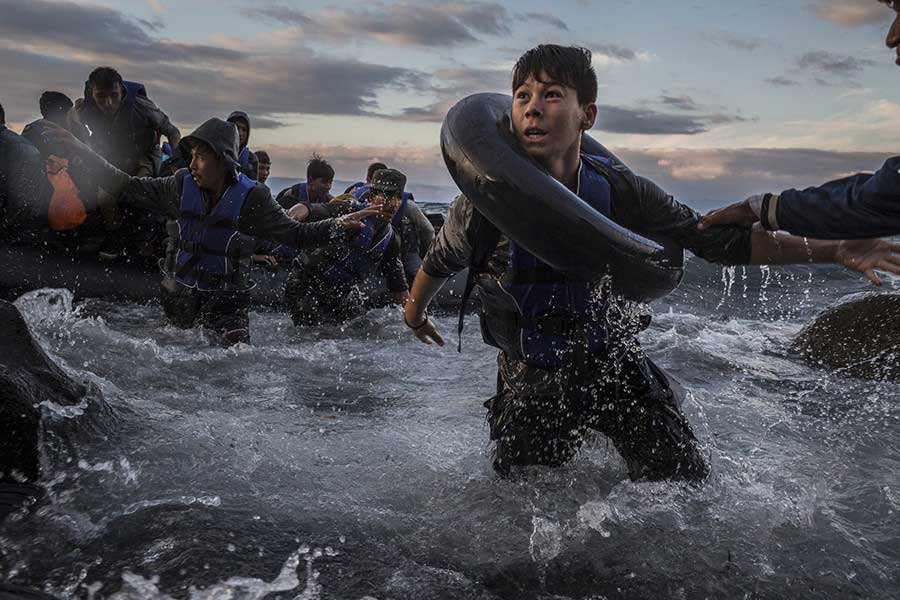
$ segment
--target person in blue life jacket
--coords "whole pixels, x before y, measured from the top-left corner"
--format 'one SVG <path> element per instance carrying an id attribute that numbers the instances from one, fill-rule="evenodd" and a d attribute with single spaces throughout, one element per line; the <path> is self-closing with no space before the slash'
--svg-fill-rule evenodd
<path id="1" fill-rule="evenodd" d="M 396 235 L 400 236 L 401 246 L 401 258 L 408 283 L 411 285 L 435 236 L 434 227 L 416 203 L 412 193 L 404 191 L 400 206 L 392 220 L 392 226 Z M 360 201 L 366 202 L 371 194 L 373 189 L 370 175 L 366 182 L 354 188 L 350 193 Z M 384 163 L 373 163 L 369 168 L 380 165 Z"/>
<path id="2" fill-rule="evenodd" d="M 403 173 L 390 169 L 383 169 L 376 172 L 373 178 L 373 189 L 366 203 L 357 202 L 351 195 L 341 196 L 328 203 L 298 203 L 287 214 L 301 221 L 315 221 L 357 211 L 370 206 L 378 212 L 364 221 L 364 228 L 352 239 L 339 241 L 316 249 L 296 259 L 285 288 L 285 298 L 295 325 L 312 325 L 343 322 L 360 314 L 366 309 L 367 299 L 363 285 L 368 279 L 378 275 L 384 278 L 393 303 L 403 305 L 408 297 L 408 287 L 400 258 L 401 244 L 392 227 L 391 223 L 400 206 L 406 179 Z"/>
<path id="3" fill-rule="evenodd" d="M 257 180 L 260 184 L 267 185 L 267 181 L 270 175 L 272 162 L 269 154 L 264 150 L 257 150 L 255 154 L 258 164 L 258 175 Z"/>
<path id="4" fill-rule="evenodd" d="M 97 67 L 90 74 L 84 88 L 84 97 L 75 107 L 72 113 L 74 119 L 89 128 L 91 135 L 87 142 L 91 148 L 114 166 L 131 176 L 146 177 L 159 177 L 161 166 L 160 138 L 164 135 L 172 146 L 177 146 L 180 140 L 180 131 L 171 122 L 169 117 L 149 98 L 144 84 L 125 80 L 113 67 Z M 103 194 L 98 194 L 98 203 L 109 233 L 102 255 L 111 257 L 121 253 L 134 253 L 151 257 L 159 252 L 165 236 L 165 227 L 161 220 L 138 208 L 125 209 L 126 214 L 120 214 L 117 203 Z"/>
<path id="5" fill-rule="evenodd" d="M 892 156 L 874 173 L 859 173 L 805 189 L 789 189 L 776 193 L 757 194 L 724 208 L 713 210 L 703 217 L 697 227 L 701 230 L 719 225 L 759 223 L 764 229 L 772 231 L 783 230 L 795 235 L 826 239 L 853 239 L 900 235 L 900 156 Z M 895 63 L 900 66 L 900 2 L 877 0 L 895 12 L 894 18 L 886 36 L 886 45 L 895 51 Z M 880 285 L 880 279 L 873 270 L 866 276 L 875 283 Z"/>
<path id="6" fill-rule="evenodd" d="M 239 144 L 238 161 L 242 173 L 252 180 L 258 181 L 258 159 L 255 153 L 248 147 L 251 130 L 251 126 L 249 117 L 247 113 L 243 111 L 233 111 L 226 120 L 232 123 L 238 128 L 239 136 Z"/>
<path id="7" fill-rule="evenodd" d="M 357 189 L 372 183 L 373 176 L 376 171 L 387 168 L 386 164 L 382 162 L 373 162 L 368 166 L 365 180 L 355 182 L 345 189 L 344 194 L 353 193 Z"/>
<path id="8" fill-rule="evenodd" d="M 481 322 L 484 342 L 499 348 L 497 392 L 487 403 L 494 468 L 503 475 L 515 466 L 540 464 L 558 466 L 573 458 L 589 430 L 600 431 L 610 439 L 626 463 L 630 479 L 702 481 L 710 469 L 689 422 L 676 401 L 667 375 L 645 355 L 636 337 L 650 320 L 620 317 L 631 312 L 602 288 L 552 268 L 508 238 L 483 217 L 464 195 L 455 200 L 415 280 L 403 316 L 413 335 L 425 344 L 445 343 L 425 311 L 444 281 L 467 266 L 482 303 Z M 511 125 L 518 145 L 564 186 L 623 227 L 663 235 L 705 260 L 723 264 L 837 262 L 861 272 L 894 254 L 900 247 L 881 240 L 847 243 L 813 241 L 807 250 L 801 238 L 752 230 L 748 225 L 719 227 L 697 232 L 698 213 L 676 201 L 655 184 L 606 159 L 582 154 L 581 135 L 593 127 L 597 114 L 597 81 L 588 49 L 543 44 L 526 52 L 513 68 Z"/>
<path id="9" fill-rule="evenodd" d="M 289 217 L 272 198 L 268 188 L 252 181 L 241 172 L 237 161 L 238 132 L 234 124 L 212 117 L 180 142 L 180 152 L 190 159 L 190 166 L 166 178 L 145 178 L 131 177 L 109 164 L 63 129 L 49 131 L 45 136 L 66 152 L 70 160 L 76 160 L 90 170 L 106 192 L 123 202 L 133 202 L 166 215 L 173 224 L 167 256 L 160 262 L 166 277 L 162 284 L 161 299 L 166 315 L 173 324 L 185 328 L 199 325 L 212 332 L 224 344 L 249 341 L 248 290 L 254 285 L 246 277 L 246 263 L 260 238 L 296 248 L 309 248 L 343 238 L 347 232 L 362 229 L 362 220 L 379 211 L 370 209 L 315 223 L 301 223 Z"/>
<path id="10" fill-rule="evenodd" d="M 283 190 L 277 195 L 276 200 L 286 211 L 298 203 L 327 203 L 333 198 L 330 192 L 335 174 L 333 167 L 319 155 L 314 154 L 307 163 L 306 181 L 297 183 Z"/>

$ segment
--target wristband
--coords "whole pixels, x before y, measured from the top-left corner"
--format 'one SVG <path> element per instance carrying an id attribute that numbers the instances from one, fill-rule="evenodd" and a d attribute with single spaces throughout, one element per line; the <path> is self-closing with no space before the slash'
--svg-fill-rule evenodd
<path id="1" fill-rule="evenodd" d="M 424 319 L 422 323 L 416 326 L 411 325 L 407 320 L 404 313 L 404 322 L 408 328 L 415 332 L 416 332 L 427 324 L 429 323 L 427 312 L 424 315 Z"/>
<path id="2" fill-rule="evenodd" d="M 769 205 L 772 198 L 772 193 L 766 193 L 763 197 L 760 209 L 759 219 L 762 226 L 765 230 L 772 230 L 773 228 L 769 221 Z"/>

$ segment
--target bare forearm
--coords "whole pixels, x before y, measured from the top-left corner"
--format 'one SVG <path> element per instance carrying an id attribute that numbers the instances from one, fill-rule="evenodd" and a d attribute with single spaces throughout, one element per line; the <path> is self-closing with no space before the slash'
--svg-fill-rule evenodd
<path id="1" fill-rule="evenodd" d="M 839 242 L 809 239 L 788 234 L 784 232 L 769 232 L 755 225 L 751 235 L 751 264 L 787 264 L 810 263 L 830 263 L 835 262 Z"/>
<path id="2" fill-rule="evenodd" d="M 405 307 L 405 313 L 408 323 L 418 323 L 423 320 L 426 310 L 437 293 L 448 279 L 444 278 L 439 278 L 428 275 L 425 271 L 420 268 L 416 276 Z"/>

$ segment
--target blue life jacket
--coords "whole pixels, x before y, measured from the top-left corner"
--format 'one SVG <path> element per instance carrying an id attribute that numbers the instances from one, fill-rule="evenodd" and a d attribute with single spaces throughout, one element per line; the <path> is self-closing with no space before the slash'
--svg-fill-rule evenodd
<path id="1" fill-rule="evenodd" d="M 308 189 L 307 182 L 300 182 L 292 186 L 291 189 L 290 195 L 296 197 L 302 202 L 316 202 L 318 203 L 330 201 L 333 197 L 330 193 L 326 193 L 325 200 L 310 200 L 308 193 Z"/>
<path id="2" fill-rule="evenodd" d="M 246 248 L 247 237 L 237 231 L 237 225 L 240 213 L 248 194 L 256 184 L 241 173 L 236 181 L 231 184 L 213 209 L 207 214 L 203 194 L 189 173 L 185 173 L 182 184 L 179 224 L 180 236 L 175 267 L 175 279 L 183 285 L 206 291 L 217 291 L 233 289 L 242 289 L 246 287 L 240 277 L 239 261 L 242 248 Z"/>
<path id="3" fill-rule="evenodd" d="M 356 283 L 364 279 L 369 275 L 381 260 L 393 238 L 393 228 L 389 225 L 380 232 L 376 230 L 376 225 L 371 217 L 363 220 L 364 227 L 349 245 L 344 255 L 326 265 L 321 272 L 325 279 L 329 283 L 347 285 Z"/>
<path id="4" fill-rule="evenodd" d="M 251 150 L 250 152 L 249 147 L 245 146 L 238 157 L 239 166 L 242 173 L 246 174 L 249 168 Z M 251 179 L 252 182 L 257 180 Z"/>
<path id="5" fill-rule="evenodd" d="M 595 282 L 576 279 L 547 265 L 510 239 L 509 244 L 509 263 L 495 290 L 481 285 L 484 310 L 482 325 L 485 341 L 502 349 L 514 358 L 544 369 L 556 369 L 571 365 L 577 351 L 596 355 L 604 350 L 606 338 L 605 324 L 597 318 L 603 300 L 596 297 Z M 611 188 L 609 181 L 590 166 L 590 161 L 601 161 L 608 166 L 610 162 L 602 157 L 583 157 L 579 175 L 578 196 L 602 214 L 610 216 Z"/>

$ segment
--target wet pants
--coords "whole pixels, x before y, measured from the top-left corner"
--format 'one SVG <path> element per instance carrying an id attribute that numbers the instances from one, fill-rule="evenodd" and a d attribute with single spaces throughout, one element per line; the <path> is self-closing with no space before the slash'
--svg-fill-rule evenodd
<path id="1" fill-rule="evenodd" d="M 342 323 L 363 313 L 365 309 L 363 294 L 356 285 L 338 285 L 324 280 L 318 272 L 296 267 L 291 272 L 285 285 L 285 301 L 289 309 L 293 323 L 297 326 L 309 326 Z"/>
<path id="2" fill-rule="evenodd" d="M 497 394 L 485 403 L 493 443 L 493 466 L 499 473 L 507 473 L 512 466 L 537 465 L 559 466 L 573 458 L 589 430 L 595 430 L 607 436 L 624 459 L 631 479 L 661 480 L 666 479 L 701 480 L 707 476 L 709 469 L 688 421 L 681 411 L 664 373 L 645 356 L 633 338 L 627 349 L 601 357 L 586 357 L 570 367 L 556 371 L 543 370 L 509 358 L 501 351 L 499 359 Z"/>
<path id="3" fill-rule="evenodd" d="M 172 324 L 182 328 L 203 327 L 216 335 L 221 343 L 227 346 L 250 340 L 249 317 L 250 296 L 248 291 L 218 291 L 214 292 L 200 291 L 175 283 L 173 291 L 162 287 L 161 300 L 166 315 Z"/>

